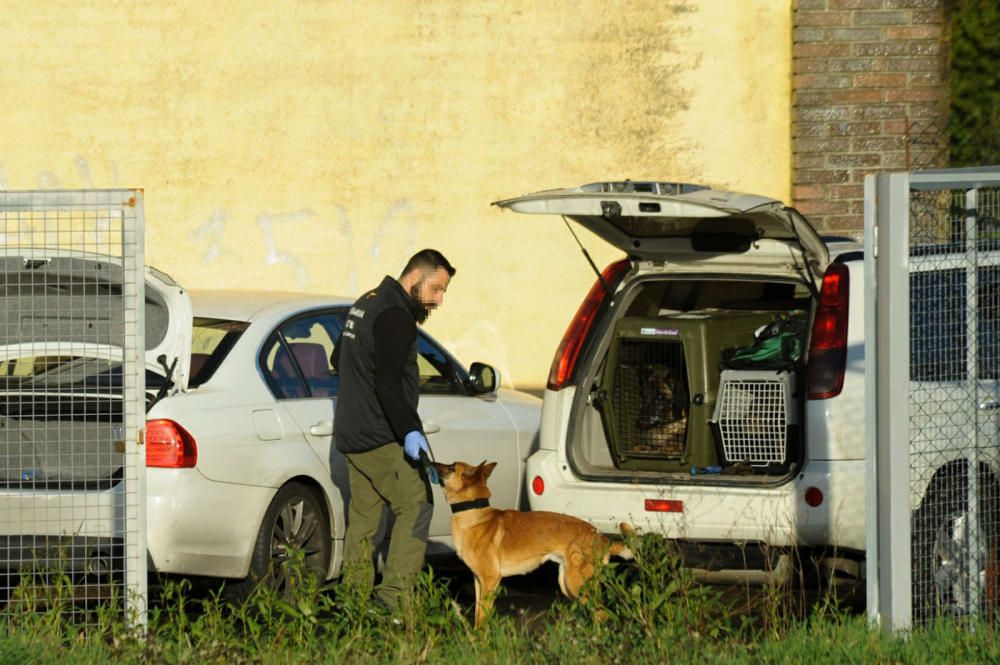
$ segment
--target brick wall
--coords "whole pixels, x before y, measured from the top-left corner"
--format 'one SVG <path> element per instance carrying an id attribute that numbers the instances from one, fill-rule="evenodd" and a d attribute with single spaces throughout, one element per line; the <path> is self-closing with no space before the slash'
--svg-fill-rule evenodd
<path id="1" fill-rule="evenodd" d="M 948 100 L 947 73 L 948 50 L 945 0 L 794 0 L 792 151 L 793 204 L 821 231 L 835 233 L 859 232 L 863 227 L 863 177 L 867 173 L 944 165 L 946 140 L 943 130 Z"/>

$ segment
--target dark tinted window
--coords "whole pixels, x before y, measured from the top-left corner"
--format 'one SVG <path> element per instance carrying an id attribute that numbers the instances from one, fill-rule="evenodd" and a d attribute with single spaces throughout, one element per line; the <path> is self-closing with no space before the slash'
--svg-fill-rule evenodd
<path id="1" fill-rule="evenodd" d="M 0 361 L 0 391 L 35 391 L 69 393 L 113 393 L 118 396 L 124 385 L 121 362 L 117 360 L 69 355 L 41 355 L 19 357 Z M 163 383 L 163 376 L 147 369 L 146 374 L 146 389 L 159 388 Z"/>
<path id="2" fill-rule="evenodd" d="M 743 280 L 657 280 L 643 283 L 641 292 L 636 296 L 630 305 L 626 316 L 652 317 L 695 310 L 713 308 L 747 310 L 779 310 L 808 309 L 810 305 L 810 293 L 805 285 L 788 282 L 767 282 Z"/>
<path id="3" fill-rule="evenodd" d="M 201 385 L 210 379 L 249 324 L 241 321 L 196 317 L 193 322 L 192 352 L 188 386 L 194 387 Z"/>
<path id="4" fill-rule="evenodd" d="M 418 334 L 418 367 L 420 378 L 420 393 L 425 394 L 447 394 L 460 393 L 461 389 L 453 368 L 446 355 L 428 339 L 421 334 Z"/>
<path id="5" fill-rule="evenodd" d="M 339 393 L 339 376 L 329 363 L 333 347 L 339 338 L 346 318 L 346 309 L 300 316 L 285 323 L 272 335 L 261 356 L 265 378 L 277 398 L 332 397 Z M 422 334 L 418 333 L 417 344 L 417 359 L 421 394 L 458 394 L 463 392 L 460 370 L 438 346 Z"/>
<path id="6" fill-rule="evenodd" d="M 333 371 L 330 361 L 333 348 L 343 326 L 345 311 L 310 313 L 285 322 L 272 335 L 265 347 L 261 357 L 263 373 L 273 393 L 279 398 L 330 397 L 337 396 L 339 389 L 339 376 Z"/>
<path id="7" fill-rule="evenodd" d="M 971 311 L 967 296 L 966 271 L 959 269 L 919 272 L 910 275 L 910 321 L 911 379 L 926 381 L 960 381 L 966 378 L 968 343 L 967 326 L 977 317 L 977 371 L 981 380 L 1000 380 L 1000 267 L 985 267 L 978 271 L 978 296 L 975 310 Z"/>

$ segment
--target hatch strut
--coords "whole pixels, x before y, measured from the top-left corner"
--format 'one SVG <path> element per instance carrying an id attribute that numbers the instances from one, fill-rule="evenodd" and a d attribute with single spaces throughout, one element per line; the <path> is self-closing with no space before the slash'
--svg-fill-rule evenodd
<path id="1" fill-rule="evenodd" d="M 610 288 L 602 274 L 595 264 L 588 252 L 579 240 L 568 221 L 565 215 L 562 215 L 562 218 L 567 227 L 579 246 L 590 266 L 596 275 L 605 293 L 606 297 L 611 298 L 612 294 Z"/>
<path id="2" fill-rule="evenodd" d="M 820 294 L 818 289 L 815 284 L 815 276 L 809 263 L 808 254 L 795 225 L 794 219 L 791 219 L 791 230 L 800 249 L 800 254 L 802 261 L 802 265 L 806 274 L 808 287 L 812 295 L 818 300 Z M 792 213 L 788 213 L 790 218 Z M 788 212 L 787 207 L 784 211 Z"/>
<path id="3" fill-rule="evenodd" d="M 174 386 L 173 378 L 173 374 L 179 359 L 175 357 L 171 364 L 167 365 L 165 353 L 157 357 L 157 361 L 165 371 L 164 381 L 161 385 L 154 398 L 146 407 L 147 414 L 151 408 L 164 397 L 169 389 Z"/>

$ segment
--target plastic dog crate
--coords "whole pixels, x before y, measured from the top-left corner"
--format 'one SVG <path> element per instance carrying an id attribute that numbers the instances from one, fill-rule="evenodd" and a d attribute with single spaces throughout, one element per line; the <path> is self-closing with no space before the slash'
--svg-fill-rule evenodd
<path id="1" fill-rule="evenodd" d="M 724 465 L 739 463 L 746 464 L 761 472 L 787 472 L 792 447 L 797 439 L 798 419 L 796 376 L 793 372 L 766 370 L 724 370 L 721 374 L 719 394 L 712 420 L 720 462 Z"/>
<path id="2" fill-rule="evenodd" d="M 708 466 L 718 464 L 718 455 L 709 422 L 714 410 L 722 363 L 735 349 L 752 343 L 756 329 L 778 318 L 778 312 L 714 310 L 701 310 L 665 317 L 646 318 L 626 317 L 617 322 L 598 389 L 595 403 L 599 410 L 613 460 L 620 469 L 689 472 L 691 465 Z"/>

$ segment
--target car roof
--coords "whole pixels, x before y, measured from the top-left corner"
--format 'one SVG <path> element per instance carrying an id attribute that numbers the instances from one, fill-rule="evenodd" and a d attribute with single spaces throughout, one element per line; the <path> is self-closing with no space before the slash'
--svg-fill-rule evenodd
<path id="1" fill-rule="evenodd" d="M 839 257 L 848 254 L 863 252 L 864 248 L 863 242 L 858 241 L 848 238 L 836 237 L 838 238 L 825 238 L 831 258 Z"/>
<path id="2" fill-rule="evenodd" d="M 301 310 L 324 307 L 349 306 L 356 299 L 345 296 L 277 291 L 255 290 L 202 290 L 198 289 L 189 291 L 193 310 L 195 316 L 245 321 L 251 321 L 264 315 L 281 317 Z"/>

